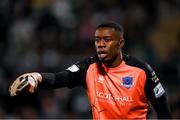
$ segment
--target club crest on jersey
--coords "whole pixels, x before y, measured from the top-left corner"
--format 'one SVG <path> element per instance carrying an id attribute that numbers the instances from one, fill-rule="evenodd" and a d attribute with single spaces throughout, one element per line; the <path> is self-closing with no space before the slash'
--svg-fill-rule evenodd
<path id="1" fill-rule="evenodd" d="M 121 85 L 128 89 L 132 87 L 133 85 L 133 77 L 124 77 L 123 76 Z"/>

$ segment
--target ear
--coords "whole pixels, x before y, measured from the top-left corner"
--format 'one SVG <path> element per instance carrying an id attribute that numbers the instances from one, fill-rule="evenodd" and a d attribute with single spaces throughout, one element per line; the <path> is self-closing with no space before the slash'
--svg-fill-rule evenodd
<path id="1" fill-rule="evenodd" d="M 118 45 L 119 43 L 119 48 L 123 48 L 124 44 L 125 44 L 125 40 L 124 39 L 120 39 Z"/>

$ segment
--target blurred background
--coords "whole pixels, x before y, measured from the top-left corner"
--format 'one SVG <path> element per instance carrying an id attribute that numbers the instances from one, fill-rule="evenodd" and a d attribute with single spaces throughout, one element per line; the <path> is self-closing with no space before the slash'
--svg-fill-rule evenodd
<path id="1" fill-rule="evenodd" d="M 57 72 L 65 69 L 77 61 L 93 55 L 95 54 L 93 36 L 96 25 L 104 21 L 114 21 L 123 25 L 125 29 L 125 34 L 126 44 L 123 50 L 124 52 L 137 57 L 149 63 L 154 69 L 164 85 L 168 95 L 169 102 L 172 112 L 173 118 L 180 118 L 180 61 L 180 0 L 120 0 L 0 0 L 0 7 L 0 85 L 0 119 L 9 118 L 7 119 L 16 118 L 92 118 L 91 112 L 85 90 L 81 88 L 67 89 L 69 88 L 62 88 L 50 91 L 43 90 L 35 94 L 16 97 L 9 97 L 8 90 L 9 85 L 15 78 L 23 73 L 35 71 L 42 72 Z M 156 118 L 156 116 L 152 109 L 150 109 L 149 118 Z"/>

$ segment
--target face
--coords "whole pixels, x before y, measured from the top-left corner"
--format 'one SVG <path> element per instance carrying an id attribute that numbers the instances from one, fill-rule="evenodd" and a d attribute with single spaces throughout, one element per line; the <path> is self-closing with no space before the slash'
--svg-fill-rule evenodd
<path id="1" fill-rule="evenodd" d="M 123 46 L 124 45 L 123 38 L 123 33 L 118 32 L 113 28 L 103 27 L 105 28 L 98 28 L 95 32 L 95 43 L 96 51 L 101 62 L 105 63 L 109 62 L 113 62 L 117 59 L 116 58 L 121 56 L 120 51 L 120 50 Z"/>

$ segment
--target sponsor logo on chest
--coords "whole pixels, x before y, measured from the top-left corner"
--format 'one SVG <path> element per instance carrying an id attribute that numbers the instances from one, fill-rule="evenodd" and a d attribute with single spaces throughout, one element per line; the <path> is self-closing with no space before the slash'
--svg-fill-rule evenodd
<path id="1" fill-rule="evenodd" d="M 121 102 L 119 101 L 124 102 L 133 102 L 134 101 L 132 97 L 133 96 L 125 96 L 113 95 L 110 93 L 96 91 L 96 94 L 98 98 L 100 98 L 108 100 L 116 101 Z"/>

